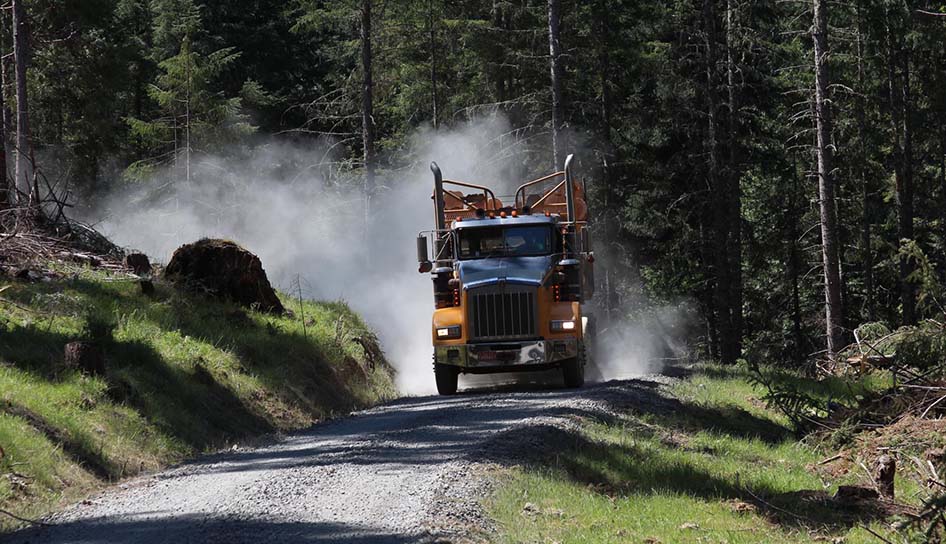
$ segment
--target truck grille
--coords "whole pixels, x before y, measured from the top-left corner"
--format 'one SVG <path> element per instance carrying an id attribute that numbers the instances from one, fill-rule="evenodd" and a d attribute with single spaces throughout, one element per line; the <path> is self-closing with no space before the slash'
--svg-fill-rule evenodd
<path id="1" fill-rule="evenodd" d="M 469 294 L 471 328 L 473 339 L 502 339 L 532 337 L 536 336 L 536 289 L 510 291 L 506 289 L 491 287 L 492 288 L 476 289 Z"/>

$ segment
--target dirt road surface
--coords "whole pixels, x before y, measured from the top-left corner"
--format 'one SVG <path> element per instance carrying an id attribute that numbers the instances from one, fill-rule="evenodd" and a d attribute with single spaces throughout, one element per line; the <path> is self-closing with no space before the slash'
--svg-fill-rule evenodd
<path id="1" fill-rule="evenodd" d="M 581 390 L 543 389 L 529 390 L 487 389 L 451 397 L 406 398 L 283 438 L 267 446 L 207 456 L 158 474 L 128 481 L 46 520 L 52 526 L 31 528 L 0 540 L 12 543 L 194 543 L 335 542 L 376 543 L 480 541 L 493 530 L 479 503 L 489 492 L 490 478 L 483 476 L 498 465 L 508 464 L 555 445 L 551 435 L 574 426 L 576 416 L 605 417 L 629 405 L 643 408 L 665 400 L 654 392 L 654 382 L 627 380 L 587 386 Z"/>

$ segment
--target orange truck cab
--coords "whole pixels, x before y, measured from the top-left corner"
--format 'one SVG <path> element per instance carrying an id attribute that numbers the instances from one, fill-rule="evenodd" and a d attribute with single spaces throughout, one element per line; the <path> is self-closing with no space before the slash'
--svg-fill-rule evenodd
<path id="1" fill-rule="evenodd" d="M 512 206 L 504 206 L 487 187 L 443 179 L 437 163 L 432 163 L 436 230 L 421 232 L 417 240 L 419 272 L 431 274 L 435 301 L 431 332 L 434 355 L 434 373 L 439 394 L 456 394 L 458 374 L 561 369 L 565 386 L 580 387 L 584 381 L 588 319 L 582 305 L 593 293 L 593 255 L 590 246 L 584 185 L 571 177 L 571 154 L 566 160 L 564 170 L 519 186 Z M 443 189 L 449 185 L 477 190 L 472 194 Z"/>

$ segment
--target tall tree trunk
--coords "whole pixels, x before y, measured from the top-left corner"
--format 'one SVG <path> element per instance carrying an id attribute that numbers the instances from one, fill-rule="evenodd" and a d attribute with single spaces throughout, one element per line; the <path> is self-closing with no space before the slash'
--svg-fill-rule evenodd
<path id="1" fill-rule="evenodd" d="M 871 245 L 871 193 L 867 173 L 867 149 L 866 142 L 867 132 L 866 109 L 867 105 L 864 97 L 867 93 L 864 60 L 864 17 L 861 11 L 861 0 L 856 4 L 856 15 L 857 19 L 856 34 L 857 76 L 858 84 L 856 104 L 856 117 L 858 140 L 858 158 L 856 167 L 861 188 L 862 209 L 861 222 L 861 237 L 860 244 L 864 286 L 864 311 L 869 321 L 876 321 L 873 267 L 873 255 Z"/>
<path id="2" fill-rule="evenodd" d="M 903 174 L 902 187 L 898 186 L 899 218 L 898 224 L 900 240 L 912 240 L 914 236 L 914 197 L 912 127 L 913 108 L 910 81 L 910 52 L 905 47 L 901 47 L 900 55 L 901 67 L 901 103 L 903 107 L 902 120 L 902 139 L 903 143 L 902 166 L 901 170 Z M 916 292 L 914 284 L 907 278 L 913 273 L 913 266 L 909 259 L 901 257 L 900 264 L 901 302 L 903 309 L 903 323 L 910 325 L 915 324 L 917 320 L 916 309 Z"/>
<path id="3" fill-rule="evenodd" d="M 833 358 L 842 346 L 843 338 L 840 274 L 837 241 L 837 221 L 835 201 L 835 192 L 832 168 L 833 160 L 833 149 L 831 140 L 832 126 L 829 92 L 830 81 L 827 64 L 828 46 L 828 28 L 826 8 L 826 0 L 814 0 L 813 5 L 814 24 L 813 29 L 815 80 L 815 107 L 817 142 L 816 146 L 817 168 L 820 202 L 820 219 L 825 287 L 827 352 L 828 358 Z"/>
<path id="4" fill-rule="evenodd" d="M 898 226 L 898 246 L 904 240 L 913 238 L 912 144 L 910 140 L 909 105 L 909 57 L 905 55 L 900 29 L 891 28 L 891 24 L 898 20 L 898 14 L 888 11 L 886 28 L 887 54 L 888 97 L 894 149 L 894 162 Z M 915 298 L 912 285 L 907 279 L 912 269 L 909 260 L 905 255 L 899 258 L 899 275 L 898 279 L 902 312 L 902 324 L 911 324 L 915 322 Z"/>
<path id="5" fill-rule="evenodd" d="M 608 248 L 617 247 L 619 218 L 618 213 L 619 206 L 615 192 L 617 182 L 612 161 L 614 146 L 612 136 L 613 97 L 611 87 L 612 62 L 610 56 L 611 22 L 609 18 L 611 14 L 607 0 L 598 0 L 593 4 L 594 32 L 597 37 L 598 81 L 601 92 L 600 115 L 601 160 L 603 188 L 602 194 L 604 209 L 598 219 L 603 231 L 602 244 Z M 610 327 L 612 322 L 612 317 L 617 317 L 617 290 L 615 286 L 616 269 L 618 265 L 618 255 L 612 255 L 607 261 L 605 271 L 604 321 L 599 321 L 599 327 Z M 631 266 L 639 266 L 635 259 Z"/>
<path id="6" fill-rule="evenodd" d="M 185 150 L 185 179 L 188 184 L 191 180 L 191 103 L 192 83 L 192 74 L 193 70 L 191 65 L 190 44 L 189 38 L 185 37 L 186 56 L 185 65 L 186 74 L 185 101 L 184 128 Z"/>
<path id="7" fill-rule="evenodd" d="M 797 167 L 793 163 L 793 186 L 789 196 L 789 202 L 787 220 L 790 240 L 788 250 L 788 271 L 790 279 L 791 289 L 792 321 L 792 335 L 793 341 L 792 360 L 799 363 L 805 355 L 802 351 L 803 342 L 801 309 L 799 287 L 800 263 L 798 245 L 798 223 L 801 215 L 798 209 L 798 199 L 799 189 Z"/>
<path id="8" fill-rule="evenodd" d="M 3 49 L 7 52 L 0 59 L 0 84 L 2 84 L 4 96 L 9 98 L 12 93 L 10 88 L 12 63 L 12 52 L 5 47 Z M 6 129 L 6 138 L 5 146 L 9 153 L 13 150 L 12 136 L 14 132 L 14 119 L 10 100 L 5 100 L 4 107 L 2 111 L 3 122 Z M 8 25 L 7 10 L 0 10 L 0 28 L 2 31 L 3 38 L 5 41 L 9 29 Z"/>
<path id="9" fill-rule="evenodd" d="M 363 156 L 365 173 L 364 180 L 365 222 L 365 241 L 369 239 L 371 231 L 371 202 L 375 185 L 375 129 L 373 115 L 372 46 L 371 48 L 372 30 L 371 0 L 362 0 L 361 27 L 361 56 L 363 77 L 362 92 L 362 124 Z"/>
<path id="10" fill-rule="evenodd" d="M 561 167 L 561 161 L 564 157 L 563 152 L 564 145 L 562 131 L 564 119 L 562 92 L 563 69 L 562 65 L 560 35 L 560 0 L 548 0 L 548 16 L 550 63 L 550 81 L 552 101 L 551 123 L 552 127 L 552 147 L 553 163 L 556 169 Z"/>
<path id="11" fill-rule="evenodd" d="M 433 0 L 428 0 L 428 32 L 430 63 L 430 76 L 432 109 L 432 125 L 435 130 L 439 128 L 439 106 L 437 68 L 437 55 L 436 32 L 434 23 Z"/>
<path id="12" fill-rule="evenodd" d="M 705 263 L 710 265 L 710 275 L 713 279 L 713 304 L 716 315 L 715 321 L 718 334 L 718 352 L 721 362 L 732 363 L 738 356 L 735 352 L 733 338 L 731 261 L 728 252 L 731 223 L 729 206 L 731 202 L 727 180 L 728 172 L 721 172 L 720 131 L 721 123 L 719 114 L 720 100 L 718 94 L 717 62 L 719 57 L 715 0 L 704 0 L 702 7 L 703 24 L 704 28 L 705 64 L 707 131 L 705 142 L 707 161 L 707 189 L 710 196 L 709 213 L 710 234 L 706 241 L 712 245 L 704 251 L 709 257 Z"/>
<path id="13" fill-rule="evenodd" d="M 941 212 L 940 220 L 941 244 L 946 244 L 946 116 L 941 114 L 940 135 L 939 133 L 940 143 L 940 170 Z"/>
<path id="14" fill-rule="evenodd" d="M 742 305 L 743 296 L 741 263 L 742 259 L 741 233 L 741 174 L 738 137 L 739 129 L 739 116 L 738 91 L 735 79 L 735 62 L 733 57 L 735 46 L 735 11 L 734 0 L 727 0 L 726 13 L 727 92 L 728 96 L 727 136 L 729 151 L 726 180 L 727 188 L 724 196 L 727 200 L 728 220 L 725 252 L 727 259 L 727 273 L 730 283 L 730 293 L 728 304 L 730 323 L 730 337 L 724 358 L 725 362 L 733 362 L 741 356 L 743 324 Z"/>
<path id="15" fill-rule="evenodd" d="M 7 137 L 9 129 L 9 118 L 6 105 L 6 53 L 7 49 L 6 42 L 6 10 L 0 10 L 0 60 L 0 96 L 0 209 L 6 208 L 15 202 L 15 196 L 10 190 L 10 179 L 8 174 L 7 157 Z"/>
<path id="16" fill-rule="evenodd" d="M 713 269 L 714 260 L 712 234 L 712 216 L 708 204 L 700 207 L 699 243 L 701 267 L 704 271 L 702 285 L 697 295 L 700 302 L 701 310 L 705 318 L 707 335 L 707 355 L 712 360 L 718 360 L 720 356 L 720 331 L 719 314 L 717 306 L 717 296 L 716 279 Z"/>
<path id="17" fill-rule="evenodd" d="M 30 130 L 28 108 L 27 83 L 27 71 L 29 51 L 27 23 L 23 4 L 23 0 L 12 0 L 14 53 L 16 81 L 17 123 L 15 184 L 20 194 L 27 198 L 27 209 L 38 205 L 38 190 L 32 180 L 32 153 L 30 141 Z"/>
<path id="18" fill-rule="evenodd" d="M 505 103 L 508 98 L 508 88 L 505 64 L 505 51 L 502 41 L 499 36 L 506 30 L 506 24 L 505 7 L 502 5 L 504 0 L 492 0 L 491 11 L 492 31 L 494 35 L 490 49 L 490 55 L 492 66 L 490 71 L 493 82 L 496 102 Z"/>

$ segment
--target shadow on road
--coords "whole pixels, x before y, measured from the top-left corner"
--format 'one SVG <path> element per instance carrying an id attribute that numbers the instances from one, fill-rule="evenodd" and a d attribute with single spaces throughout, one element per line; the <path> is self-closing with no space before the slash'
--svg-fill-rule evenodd
<path id="1" fill-rule="evenodd" d="M 164 517 L 166 513 L 156 511 L 150 518 L 124 519 L 96 518 L 21 531 L 0 540 L 3 544 L 22 544 L 54 541 L 89 544 L 129 543 L 144 544 L 182 544 L 187 543 L 258 544 L 268 542 L 278 542 L 283 544 L 341 542 L 356 544 L 396 544 L 423 541 L 422 535 L 396 535 L 374 530 L 370 527 L 335 523 L 310 523 L 256 519 L 218 519 L 192 515 L 169 517 Z"/>
<path id="2" fill-rule="evenodd" d="M 457 459 L 482 458 L 487 449 L 497 447 L 496 438 L 513 443 L 519 441 L 515 434 L 526 422 L 587 419 L 608 422 L 618 413 L 647 413 L 676 425 L 694 425 L 774 441 L 784 438 L 784 430 L 746 413 L 723 413 L 668 397 L 652 382 L 644 380 L 623 380 L 590 385 L 582 389 L 544 389 L 534 384 L 503 385 L 489 389 L 478 389 L 457 396 L 405 398 L 342 420 L 317 426 L 303 433 L 293 435 L 271 446 L 249 451 L 203 457 L 179 474 L 260 471 L 298 467 L 348 464 L 361 465 L 433 465 Z"/>
<path id="3" fill-rule="evenodd" d="M 595 390 L 604 387 L 618 387 L 625 390 L 622 396 L 630 394 L 640 396 L 643 403 L 658 401 L 656 392 L 630 381 L 618 384 L 594 387 L 579 391 L 560 389 L 507 393 L 505 388 L 447 397 L 423 397 L 402 399 L 342 420 L 317 426 L 308 431 L 290 436 L 274 445 L 245 452 L 219 454 L 200 458 L 180 472 L 183 477 L 198 473 L 218 473 L 283 469 L 305 466 L 352 464 L 359 465 L 431 465 L 479 455 L 484 443 L 492 436 L 533 418 L 606 418 L 602 410 L 574 406 L 574 397 L 596 397 Z M 176 477 L 174 471 L 166 477 Z"/>

